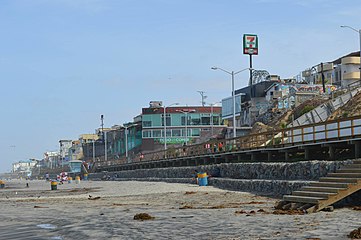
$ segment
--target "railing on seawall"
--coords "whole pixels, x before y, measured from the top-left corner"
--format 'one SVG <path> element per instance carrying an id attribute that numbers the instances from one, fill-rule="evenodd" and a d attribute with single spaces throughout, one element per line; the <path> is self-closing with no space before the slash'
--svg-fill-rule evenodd
<path id="1" fill-rule="evenodd" d="M 361 116 L 355 116 L 346 118 L 328 121 L 325 122 L 275 130 L 271 131 L 248 135 L 235 138 L 211 140 L 203 143 L 179 147 L 175 148 L 171 147 L 166 150 L 162 150 L 145 153 L 140 157 L 131 159 L 131 163 L 156 161 L 165 160 L 169 160 L 181 158 L 190 158 L 200 156 L 249 151 L 258 149 L 281 148 L 291 146 L 299 146 L 314 143 L 318 143 L 334 141 L 343 139 L 348 139 L 361 138 Z M 120 159 L 116 161 L 98 162 L 98 166 L 122 165 L 130 163 L 125 159 Z"/>

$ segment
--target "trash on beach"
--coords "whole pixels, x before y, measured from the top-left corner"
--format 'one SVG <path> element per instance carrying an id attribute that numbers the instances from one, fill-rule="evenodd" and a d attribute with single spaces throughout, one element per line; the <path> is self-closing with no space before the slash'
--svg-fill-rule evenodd
<path id="1" fill-rule="evenodd" d="M 98 197 L 94 197 L 90 195 L 89 194 L 88 200 L 97 200 L 101 198 L 102 197 L 96 196 Z"/>
<path id="2" fill-rule="evenodd" d="M 234 214 L 246 214 L 248 213 L 244 210 L 239 210 L 234 212 L 236 213 Z"/>
<path id="3" fill-rule="evenodd" d="M 192 194 L 196 194 L 198 192 L 192 191 L 186 191 L 185 194 L 186 195 Z"/>
<path id="4" fill-rule="evenodd" d="M 45 229 L 56 229 L 57 227 L 55 225 L 49 224 L 38 224 L 37 227 Z"/>
<path id="5" fill-rule="evenodd" d="M 274 211 L 273 214 L 278 215 L 303 215 L 306 213 L 302 210 L 282 210 L 278 209 Z"/>
<path id="6" fill-rule="evenodd" d="M 35 205 L 34 208 L 48 208 L 50 207 L 39 206 Z"/>
<path id="7" fill-rule="evenodd" d="M 193 209 L 194 207 L 190 205 L 185 205 L 179 208 L 180 209 Z"/>
<path id="8" fill-rule="evenodd" d="M 151 220 L 155 218 L 156 217 L 153 217 L 147 213 L 138 213 L 140 214 L 136 214 L 133 219 L 136 220 L 144 221 L 145 220 Z"/>
<path id="9" fill-rule="evenodd" d="M 350 233 L 348 236 L 349 238 L 356 239 L 361 239 L 361 227 L 359 227 L 359 228 L 352 231 Z"/>

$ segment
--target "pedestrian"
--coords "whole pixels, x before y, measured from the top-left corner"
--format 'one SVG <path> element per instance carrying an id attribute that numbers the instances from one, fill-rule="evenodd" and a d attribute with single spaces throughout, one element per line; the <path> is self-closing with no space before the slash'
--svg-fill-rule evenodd
<path id="1" fill-rule="evenodd" d="M 49 181 L 49 175 L 48 171 L 45 175 L 46 182 L 47 181 Z"/>
<path id="2" fill-rule="evenodd" d="M 185 157 L 186 153 L 186 143 L 184 141 L 183 148 L 183 154 Z"/>
<path id="3" fill-rule="evenodd" d="M 222 152 L 223 150 L 223 142 L 219 142 L 218 144 L 218 148 L 219 152 Z"/>

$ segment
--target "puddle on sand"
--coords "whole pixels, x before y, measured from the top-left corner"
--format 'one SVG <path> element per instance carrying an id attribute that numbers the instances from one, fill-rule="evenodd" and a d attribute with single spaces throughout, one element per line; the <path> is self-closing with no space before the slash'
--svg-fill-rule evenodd
<path id="1" fill-rule="evenodd" d="M 55 225 L 49 224 L 38 224 L 37 227 L 45 229 L 56 229 L 57 227 Z"/>

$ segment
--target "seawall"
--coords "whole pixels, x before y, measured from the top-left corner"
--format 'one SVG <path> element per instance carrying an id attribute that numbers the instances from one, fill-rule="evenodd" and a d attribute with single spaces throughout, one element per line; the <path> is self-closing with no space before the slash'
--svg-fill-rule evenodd
<path id="1" fill-rule="evenodd" d="M 160 168 L 130 170 L 126 171 L 93 173 L 88 176 L 93 180 L 110 180 L 127 181 L 131 180 L 142 181 L 158 181 L 182 183 L 194 183 L 195 169 L 199 172 L 205 172 L 210 176 L 208 179 L 209 185 L 225 189 L 249 192 L 277 197 L 281 196 L 285 194 L 289 194 L 312 181 L 317 181 L 319 178 L 327 175 L 327 173 L 332 172 L 344 165 L 352 163 L 352 160 L 340 161 L 322 161 L 315 160 L 311 161 L 304 161 L 289 163 L 267 163 L 263 162 L 255 163 L 227 163 L 189 167 L 182 167 Z"/>

